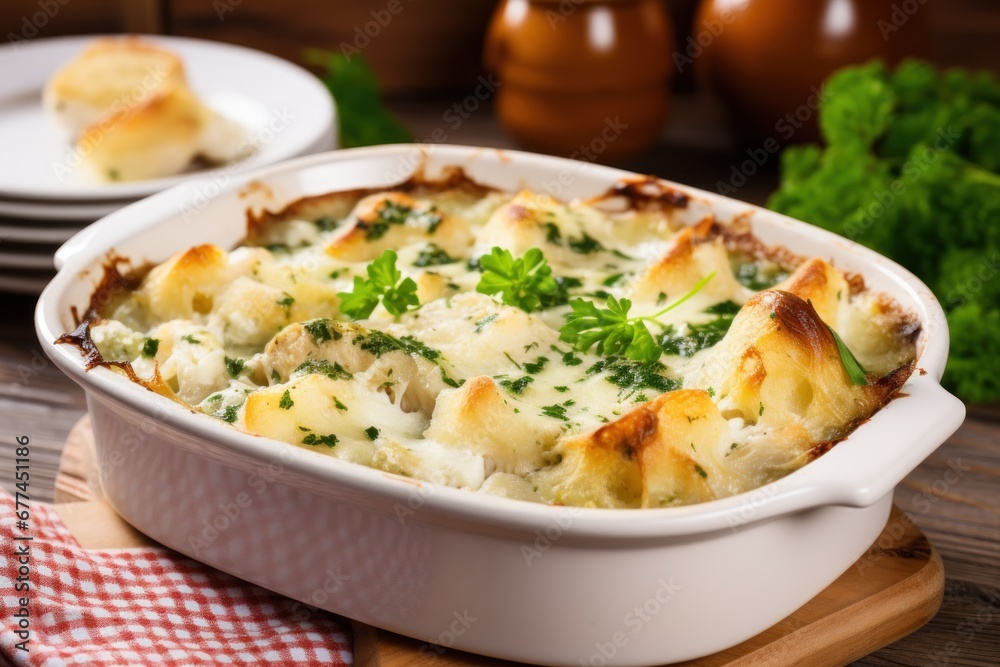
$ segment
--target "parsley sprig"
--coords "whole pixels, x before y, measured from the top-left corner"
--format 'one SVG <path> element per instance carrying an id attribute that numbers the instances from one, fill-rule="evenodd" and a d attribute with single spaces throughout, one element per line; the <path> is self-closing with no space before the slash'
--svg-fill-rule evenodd
<path id="1" fill-rule="evenodd" d="M 847 374 L 854 385 L 860 386 L 864 386 L 868 384 L 867 373 L 841 338 L 832 327 L 827 326 L 836 343 L 841 360 Z"/>
<path id="2" fill-rule="evenodd" d="M 597 353 L 603 355 L 623 355 L 627 358 L 649 364 L 657 362 L 663 351 L 650 333 L 646 321 L 662 326 L 658 318 L 687 301 L 697 293 L 715 276 L 713 272 L 697 283 L 688 293 L 651 315 L 629 317 L 632 301 L 626 298 L 617 299 L 611 295 L 607 297 L 606 308 L 599 308 L 592 302 L 580 298 L 569 303 L 573 311 L 566 315 L 567 322 L 560 330 L 560 340 L 572 344 L 576 350 L 585 352 L 596 345 Z"/>
<path id="3" fill-rule="evenodd" d="M 500 294 L 503 304 L 516 306 L 528 312 L 541 309 L 543 297 L 558 292 L 560 286 L 552 276 L 552 270 L 540 249 L 534 248 L 530 249 L 521 257 L 515 260 L 509 250 L 494 246 L 489 254 L 481 257 L 480 262 L 483 274 L 476 288 L 477 292 L 492 295 Z"/>
<path id="4" fill-rule="evenodd" d="M 419 306 L 416 283 L 410 278 L 403 278 L 402 274 L 396 267 L 397 254 L 392 249 L 386 249 L 380 257 L 366 267 L 367 280 L 355 275 L 352 292 L 338 292 L 341 303 L 341 311 L 354 319 L 363 319 L 368 318 L 380 302 L 391 315 L 398 317 L 410 308 Z"/>

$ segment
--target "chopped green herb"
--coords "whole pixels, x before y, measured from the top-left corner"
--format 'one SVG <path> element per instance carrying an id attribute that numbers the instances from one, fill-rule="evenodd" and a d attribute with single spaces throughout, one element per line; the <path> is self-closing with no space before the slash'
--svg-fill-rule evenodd
<path id="1" fill-rule="evenodd" d="M 196 339 L 193 335 L 190 334 L 182 336 L 182 340 L 190 344 L 197 345 L 201 344 L 201 340 Z"/>
<path id="2" fill-rule="evenodd" d="M 516 380 L 512 380 L 508 378 L 503 377 L 498 380 L 498 384 L 512 393 L 518 395 L 522 394 L 525 388 L 535 380 L 531 375 L 526 375 Z"/>
<path id="3" fill-rule="evenodd" d="M 237 358 L 231 358 L 227 356 L 224 359 L 227 371 L 231 378 L 238 378 L 243 371 L 245 364 L 245 360 Z"/>
<path id="4" fill-rule="evenodd" d="M 530 374 L 536 374 L 541 373 L 544 368 L 545 364 L 549 361 L 547 357 L 541 356 L 536 359 L 536 362 L 527 362 L 523 364 L 523 367 L 526 372 Z"/>
<path id="5" fill-rule="evenodd" d="M 233 423 L 237 420 L 238 416 L 238 406 L 230 405 L 225 408 L 220 418 L 228 423 Z"/>
<path id="6" fill-rule="evenodd" d="M 566 415 L 566 408 L 565 406 L 558 404 L 551 405 L 542 407 L 542 415 L 557 419 L 564 421 L 568 421 Z"/>
<path id="7" fill-rule="evenodd" d="M 827 326 L 835 341 L 844 368 L 852 383 L 858 386 L 864 386 L 868 384 L 867 375 L 866 371 L 860 364 L 840 337 L 832 327 Z"/>
<path id="8" fill-rule="evenodd" d="M 285 297 L 278 301 L 276 303 L 280 306 L 287 308 L 291 307 L 295 301 L 294 297 L 286 294 Z"/>
<path id="9" fill-rule="evenodd" d="M 480 334 L 484 329 L 487 326 L 498 318 L 499 314 L 491 314 L 493 315 L 486 316 L 475 322 L 475 333 Z"/>
<path id="10" fill-rule="evenodd" d="M 780 269 L 770 270 L 765 270 L 762 266 L 755 261 L 747 263 L 740 264 L 736 272 L 736 278 L 743 286 L 754 291 L 759 291 L 771 288 L 786 278 L 788 274 Z"/>
<path id="11" fill-rule="evenodd" d="M 694 467 L 696 473 L 703 478 L 707 478 L 707 474 L 705 470 L 701 468 L 698 464 L 695 464 Z"/>
<path id="12" fill-rule="evenodd" d="M 333 396 L 332 399 L 336 408 L 342 411 L 348 411 L 348 407 L 335 396 Z"/>
<path id="13" fill-rule="evenodd" d="M 670 391 L 680 388 L 682 382 L 660 375 L 666 369 L 664 365 L 658 362 L 646 363 L 617 356 L 613 356 L 602 359 L 587 369 L 586 374 L 591 375 L 599 373 L 607 373 L 606 381 L 623 389 L 641 390 L 646 388 L 664 392 Z"/>
<path id="14" fill-rule="evenodd" d="M 572 352 L 568 352 L 563 354 L 562 359 L 562 363 L 568 366 L 576 366 L 582 364 L 583 360 Z"/>
<path id="15" fill-rule="evenodd" d="M 422 267 L 445 265 L 457 262 L 458 260 L 452 257 L 444 250 L 438 247 L 436 244 L 430 243 L 419 251 L 417 258 L 413 263 L 413 266 L 424 268 Z"/>
<path id="16" fill-rule="evenodd" d="M 333 449 L 339 442 L 339 438 L 335 434 L 319 435 L 315 433 L 309 433 L 301 440 L 302 444 L 309 445 L 325 445 Z"/>
<path id="17" fill-rule="evenodd" d="M 371 221 L 360 221 L 358 226 L 366 231 L 366 240 L 370 241 L 379 239 L 387 232 L 392 225 L 403 225 L 409 223 L 419 226 L 424 227 L 429 234 L 435 233 L 443 219 L 434 207 L 421 211 L 416 211 L 410 207 L 387 199 L 383 201 L 377 210 L 375 219 Z"/>
<path id="18" fill-rule="evenodd" d="M 582 237 L 578 238 L 568 237 L 568 244 L 571 250 L 580 254 L 589 254 L 604 250 L 604 248 L 602 244 L 585 233 L 583 233 Z"/>
<path id="19" fill-rule="evenodd" d="M 295 405 L 290 395 L 290 391 L 286 389 L 280 398 L 278 407 L 284 410 L 288 410 Z"/>
<path id="20" fill-rule="evenodd" d="M 332 331 L 328 325 L 330 321 L 325 319 L 318 319 L 305 323 L 303 327 L 317 345 L 333 340 L 339 340 L 343 335 L 334 327 Z"/>
<path id="21" fill-rule="evenodd" d="M 141 351 L 141 356 L 145 358 L 153 358 L 156 356 L 160 342 L 160 339 L 148 338 L 144 342 Z"/>
<path id="22" fill-rule="evenodd" d="M 741 306 L 730 300 L 715 304 L 705 309 L 704 313 L 726 316 L 734 316 L 741 310 Z"/>
<path id="23" fill-rule="evenodd" d="M 626 274 L 622 273 L 616 273 L 605 278 L 602 282 L 603 285 L 609 287 L 613 287 L 621 283 L 626 278 Z"/>
<path id="24" fill-rule="evenodd" d="M 686 357 L 691 357 L 699 351 L 715 346 L 724 338 L 732 323 L 733 318 L 723 316 L 707 323 L 686 325 L 687 335 L 679 335 L 674 325 L 668 325 L 664 330 L 658 341 L 664 353 Z"/>
<path id="25" fill-rule="evenodd" d="M 357 336 L 353 342 L 364 350 L 378 357 L 393 350 L 399 350 L 422 357 L 438 365 L 440 369 L 442 380 L 446 385 L 456 388 L 464 384 L 464 380 L 456 380 L 450 377 L 441 365 L 441 352 L 430 347 L 412 336 L 405 336 L 397 338 L 385 332 L 377 330 L 373 330 L 365 334 Z"/>
<path id="26" fill-rule="evenodd" d="M 319 229 L 321 231 L 325 232 L 334 230 L 338 227 L 339 223 L 329 216 L 327 214 L 316 219 L 314 223 Z"/>
<path id="27" fill-rule="evenodd" d="M 762 416 L 764 412 L 764 407 L 762 402 L 760 402 L 759 405 L 759 409 L 758 416 Z"/>
<path id="28" fill-rule="evenodd" d="M 547 231 L 546 238 L 547 242 L 552 244 L 559 245 L 561 244 L 561 234 L 557 224 L 550 222 L 544 223 Z"/>
<path id="29" fill-rule="evenodd" d="M 557 392 L 564 393 L 568 392 L 569 391 L 569 387 L 565 386 L 555 386 L 554 388 Z"/>
<path id="30" fill-rule="evenodd" d="M 308 359 L 295 368 L 293 372 L 305 374 L 321 374 L 335 380 L 349 380 L 353 378 L 353 374 L 344 369 L 338 361 L 332 364 L 328 361 L 320 359 Z"/>
<path id="31" fill-rule="evenodd" d="M 374 426 L 371 426 L 364 430 L 369 439 L 373 441 L 377 439 L 380 433 L 379 429 Z"/>

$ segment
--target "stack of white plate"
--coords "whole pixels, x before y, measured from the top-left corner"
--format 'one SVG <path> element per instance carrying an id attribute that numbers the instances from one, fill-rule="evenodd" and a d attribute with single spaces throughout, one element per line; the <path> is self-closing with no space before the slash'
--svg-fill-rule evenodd
<path id="1" fill-rule="evenodd" d="M 176 176 L 141 181 L 99 182 L 87 174 L 67 137 L 42 107 L 42 90 L 49 77 L 100 35 L 17 42 L 0 48 L 0 178 L 0 291 L 39 293 L 54 272 L 52 256 L 60 245 L 84 227 L 119 208 L 189 178 L 205 178 L 222 183 L 243 172 L 294 157 L 334 149 L 336 142 L 334 107 L 330 93 L 318 79 L 304 69 L 268 54 L 238 46 L 193 39 L 156 36 L 141 36 L 181 56 L 190 86 L 205 103 L 243 126 L 254 149 L 248 157 L 226 166 L 193 168 Z"/>

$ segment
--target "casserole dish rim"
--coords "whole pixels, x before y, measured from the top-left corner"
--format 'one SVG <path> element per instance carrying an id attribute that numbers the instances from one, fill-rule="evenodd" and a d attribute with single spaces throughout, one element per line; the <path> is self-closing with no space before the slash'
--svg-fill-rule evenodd
<path id="1" fill-rule="evenodd" d="M 949 345 L 943 311 L 929 289 L 907 270 L 861 245 L 772 211 L 662 179 L 661 183 L 708 204 L 716 213 L 720 207 L 750 212 L 750 222 L 793 229 L 800 236 L 810 237 L 857 259 L 865 275 L 876 271 L 895 282 L 914 302 L 902 306 L 915 311 L 923 329 L 917 347 L 917 369 L 903 387 L 906 395 L 894 399 L 823 456 L 778 480 L 748 492 L 713 501 L 671 508 L 614 509 L 549 506 L 448 487 L 398 476 L 237 430 L 212 417 L 190 410 L 146 390 L 104 367 L 87 371 L 77 348 L 52 343 L 65 329 L 65 293 L 79 274 L 107 256 L 120 242 L 139 242 L 144 231 L 177 218 L 176 205 L 206 183 L 206 179 L 193 179 L 115 212 L 73 237 L 56 253 L 59 271 L 43 292 L 36 307 L 36 332 L 48 357 L 88 392 L 95 391 L 134 411 L 209 442 L 247 460 L 266 462 L 275 458 L 284 446 L 303 453 L 285 465 L 288 469 L 315 481 L 404 503 L 419 489 L 422 500 L 419 511 L 529 532 L 549 527 L 558 515 L 573 515 L 565 536 L 635 540 L 688 536 L 733 528 L 823 505 L 867 506 L 878 501 L 952 433 L 964 418 L 964 405 L 939 385 Z M 279 175 L 296 176 L 300 172 L 330 163 L 390 157 L 420 150 L 423 160 L 414 170 L 423 168 L 430 160 L 463 168 L 479 159 L 491 160 L 495 169 L 516 169 L 518 164 L 532 163 L 554 173 L 568 168 L 594 170 L 608 186 L 624 178 L 636 178 L 637 174 L 609 167 L 523 152 L 473 147 L 405 144 L 335 151 L 291 160 L 241 175 L 222 187 L 218 197 L 231 196 L 247 186 Z M 856 471 L 858 458 L 865 460 L 863 447 L 872 447 L 868 470 Z M 190 247 L 195 230 L 183 233 L 181 247 Z M 880 433 L 883 440 L 891 434 L 896 443 L 879 443 Z M 795 252 L 795 237 L 785 247 Z"/>

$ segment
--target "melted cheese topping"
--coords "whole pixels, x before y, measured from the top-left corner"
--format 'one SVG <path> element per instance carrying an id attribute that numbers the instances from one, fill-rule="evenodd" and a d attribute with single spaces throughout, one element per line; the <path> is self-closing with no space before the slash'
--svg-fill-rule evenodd
<path id="1" fill-rule="evenodd" d="M 228 252 L 208 244 L 183 251 L 149 271 L 139 286 L 92 324 L 91 336 L 107 360 L 130 361 L 139 378 L 156 379 L 176 400 L 243 430 L 371 467 L 446 485 L 527 500 L 597 507 L 660 507 L 704 501 L 749 490 L 798 468 L 881 406 L 913 370 L 912 332 L 888 300 L 853 287 L 836 269 L 818 258 L 803 262 L 790 275 L 775 264 L 736 251 L 722 227 L 709 218 L 692 228 L 679 225 L 669 205 L 610 212 L 598 201 L 565 203 L 532 192 L 504 193 L 432 188 L 423 190 L 336 194 L 304 200 L 251 226 L 248 244 Z M 653 315 L 714 271 L 715 276 L 688 300 L 649 326 L 664 352 L 655 365 L 576 350 L 559 339 L 571 299 L 582 298 L 603 306 L 608 294 L 633 300 L 631 315 Z M 517 256 L 540 248 L 562 287 L 556 305 L 530 313 L 475 290 L 481 276 L 477 259 L 497 246 Z M 395 318 L 380 304 L 368 319 L 354 322 L 339 311 L 339 295 L 388 247 L 398 251 L 397 267 L 417 284 L 420 307 Z M 870 374 L 866 386 L 852 384 L 828 325 L 836 329 Z"/>

